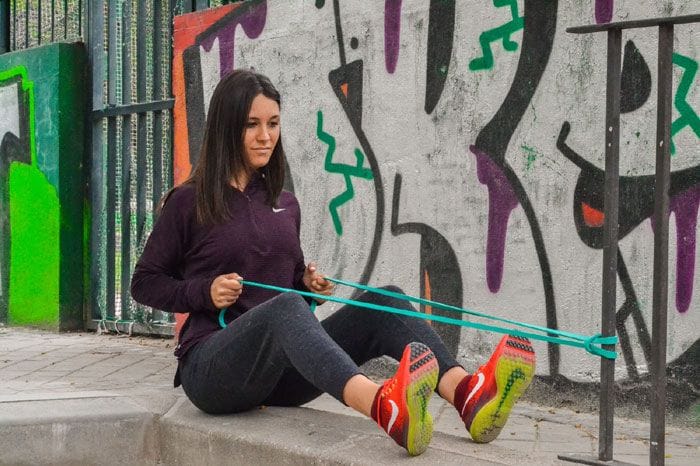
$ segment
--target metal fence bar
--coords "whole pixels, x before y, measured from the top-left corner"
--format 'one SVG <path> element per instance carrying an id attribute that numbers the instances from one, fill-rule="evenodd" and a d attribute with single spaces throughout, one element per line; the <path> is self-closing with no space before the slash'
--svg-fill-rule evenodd
<path id="1" fill-rule="evenodd" d="M 8 52 L 10 49 L 10 20 L 11 12 L 9 2 L 1 1 L 0 4 L 0 54 Z"/>
<path id="2" fill-rule="evenodd" d="M 129 314 L 129 304 L 130 296 L 127 284 L 130 280 L 130 270 L 131 256 L 130 252 L 131 234 L 131 145 L 132 119 L 131 114 L 122 115 L 121 151 L 120 204 L 121 221 L 120 254 L 121 259 L 120 268 L 120 303 L 121 317 L 126 318 Z M 122 104 L 131 104 L 131 88 L 132 84 L 131 75 L 131 0 L 125 0 L 122 5 L 122 53 L 121 57 L 122 61 Z"/>
<path id="3" fill-rule="evenodd" d="M 608 31 L 608 74 L 606 130 L 605 230 L 604 235 L 604 303 L 608 289 L 605 284 L 608 261 L 606 254 L 611 245 L 612 235 L 607 229 L 609 223 L 608 210 L 611 196 L 617 199 L 617 187 L 608 185 L 609 151 L 616 143 L 619 152 L 619 81 L 616 89 L 611 87 L 611 72 L 619 71 L 619 41 L 616 47 L 618 53 L 611 49 L 611 36 L 615 33 L 621 33 L 622 29 L 649 27 L 659 27 L 658 56 L 657 129 L 654 224 L 654 265 L 651 372 L 650 449 L 650 465 L 663 465 L 665 460 L 666 361 L 668 281 L 668 249 L 671 121 L 672 115 L 672 62 L 674 25 L 700 22 L 700 14 L 684 16 L 659 18 L 566 28 L 568 33 L 586 33 Z M 558 455 L 563 460 L 592 465 L 621 465 L 626 463 L 612 460 L 612 437 L 613 415 L 612 410 L 604 414 L 607 404 L 612 402 L 614 386 L 607 381 L 614 373 L 608 374 L 612 369 L 604 369 L 605 360 L 601 361 L 601 406 L 599 430 L 599 456 L 597 460 L 581 455 Z M 618 94 L 612 97 L 617 109 L 617 127 L 609 121 L 611 100 L 611 92 Z M 606 335 L 607 318 L 603 316 L 603 334 Z M 614 292 L 611 301 L 615 302 Z"/>
<path id="4" fill-rule="evenodd" d="M 16 50 L 16 42 L 17 20 L 17 4 L 16 0 L 13 0 L 12 7 L 12 22 L 13 26 L 12 27 L 12 50 Z"/>
<path id="5" fill-rule="evenodd" d="M 38 45 L 41 45 L 42 35 L 42 1 L 40 0 L 37 3 L 37 12 L 38 10 L 37 16 L 38 14 L 37 21 L 37 29 Z"/>
<path id="6" fill-rule="evenodd" d="M 55 0 L 51 0 L 51 42 L 55 42 Z"/>
<path id="7" fill-rule="evenodd" d="M 603 292 L 601 333 L 605 336 L 614 336 L 616 331 L 615 320 L 617 309 L 616 299 L 618 234 L 619 190 L 619 149 L 620 103 L 621 47 L 621 29 L 608 30 L 607 63 L 605 156 L 604 238 L 603 259 Z M 598 460 L 609 461 L 613 458 L 614 381 L 615 361 L 601 357 L 600 405 L 599 420 L 599 439 Z M 614 345 L 605 349 L 614 350 Z"/>
<path id="8" fill-rule="evenodd" d="M 25 43 L 24 48 L 27 48 L 29 45 L 29 1 L 25 0 L 25 14 L 24 18 L 25 22 L 25 29 L 24 27 L 25 35 Z"/>
<path id="9" fill-rule="evenodd" d="M 65 41 L 68 37 L 68 0 L 64 0 L 63 4 L 64 8 L 64 39 Z M 116 1 L 117 0 L 108 0 L 108 1 L 110 5 Z"/>
<path id="10" fill-rule="evenodd" d="M 115 181 L 116 177 L 118 121 L 116 117 L 107 119 L 107 150 L 105 178 L 101 179 L 101 184 L 106 186 L 106 195 L 104 212 L 106 219 L 105 238 L 106 262 L 105 297 L 105 313 L 99 317 L 114 317 L 116 311 L 115 307 L 116 289 L 115 277 L 116 273 L 116 198 L 117 200 Z M 118 52 L 117 7 L 116 1 L 110 1 L 108 5 L 108 47 L 107 58 L 108 62 L 107 83 L 107 104 L 111 106 L 116 105 L 118 100 L 117 90 Z"/>
<path id="11" fill-rule="evenodd" d="M 101 257 L 104 250 L 104 202 L 104 174 L 102 162 L 103 146 L 103 128 L 101 119 L 92 119 L 91 124 L 91 142 L 89 146 L 91 155 L 90 182 L 90 197 L 92 210 L 90 246 L 91 250 L 91 266 L 90 271 L 91 287 L 91 304 L 93 317 L 102 315 L 100 292 L 106 274 Z M 104 61 L 103 57 L 104 37 L 104 23 L 103 18 L 104 0 L 90 0 L 88 7 L 88 46 L 89 59 L 92 67 L 91 80 L 92 96 L 91 109 L 98 109 L 104 107 L 103 85 Z"/>
<path id="12" fill-rule="evenodd" d="M 670 175 L 670 136 L 672 109 L 672 64 L 674 25 L 670 23 L 659 26 L 658 49 L 658 76 L 656 158 L 654 224 L 654 258 L 652 332 L 651 388 L 650 441 L 650 464 L 654 466 L 665 464 L 665 442 L 666 360 L 668 286 L 669 195 Z"/>
<path id="13" fill-rule="evenodd" d="M 145 232 L 146 217 L 147 179 L 147 147 L 146 143 L 147 131 L 147 116 L 146 112 L 139 112 L 137 116 L 137 156 L 136 179 L 136 244 L 140 244 Z M 147 87 L 147 46 L 146 41 L 147 35 L 146 0 L 138 0 L 137 18 L 137 81 L 136 85 L 138 102 L 143 102 L 147 97 L 146 93 Z"/>
<path id="14" fill-rule="evenodd" d="M 162 71 L 163 63 L 162 59 L 163 41 L 162 2 L 156 1 L 154 6 L 153 27 L 153 84 L 151 96 L 152 101 L 163 99 L 163 88 L 162 83 L 163 75 Z M 153 181 L 152 190 L 152 202 L 153 210 L 156 210 L 163 188 L 163 179 L 162 175 L 163 161 L 162 153 L 163 121 L 163 113 L 160 111 L 155 111 L 153 115 L 153 154 L 152 177 Z"/>

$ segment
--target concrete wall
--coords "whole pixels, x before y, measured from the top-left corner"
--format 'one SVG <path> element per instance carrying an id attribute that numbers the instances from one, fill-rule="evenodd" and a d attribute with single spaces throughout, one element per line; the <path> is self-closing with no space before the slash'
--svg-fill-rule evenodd
<path id="1" fill-rule="evenodd" d="M 317 260 L 327 275 L 378 285 L 396 283 L 412 294 L 513 319 L 588 334 L 599 332 L 601 304 L 606 35 L 568 35 L 567 26 L 698 13 L 693 1 L 619 0 L 369 1 L 249 1 L 176 18 L 173 84 L 176 97 L 175 182 L 185 180 L 197 156 L 210 95 L 221 76 L 235 68 L 252 67 L 270 77 L 282 93 L 283 138 L 291 174 L 290 185 L 302 203 L 302 239 L 307 258 Z M 623 357 L 617 359 L 617 379 L 639 380 L 648 372 L 651 316 L 653 249 L 652 212 L 657 79 L 656 29 L 625 31 L 622 81 L 620 259 L 618 274 L 618 323 Z M 668 361 L 677 377 L 697 387 L 700 326 L 699 251 L 696 244 L 700 181 L 698 58 L 698 24 L 675 27 L 674 88 L 671 207 Z M 540 375 L 562 375 L 581 382 L 597 380 L 600 360 L 578 349 L 536 343 Z M 451 326 L 437 327 L 465 364 L 475 366 L 489 352 L 499 335 Z"/>
<path id="2" fill-rule="evenodd" d="M 83 173 L 83 134 L 85 103 L 84 85 L 86 78 L 85 51 L 83 45 L 61 43 L 0 55 L 0 322 L 54 330 L 83 329 L 83 270 L 85 234 L 83 227 L 85 188 Z"/>

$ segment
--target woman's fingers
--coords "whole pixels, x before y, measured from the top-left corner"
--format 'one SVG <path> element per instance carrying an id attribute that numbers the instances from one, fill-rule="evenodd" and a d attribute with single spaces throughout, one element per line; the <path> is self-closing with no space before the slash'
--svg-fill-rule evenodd
<path id="1" fill-rule="evenodd" d="M 211 285 L 210 292 L 212 301 L 217 308 L 222 308 L 227 307 L 235 303 L 242 292 L 243 286 L 239 281 L 243 279 L 237 273 L 230 273 L 232 274 L 221 275 L 215 278 Z"/>

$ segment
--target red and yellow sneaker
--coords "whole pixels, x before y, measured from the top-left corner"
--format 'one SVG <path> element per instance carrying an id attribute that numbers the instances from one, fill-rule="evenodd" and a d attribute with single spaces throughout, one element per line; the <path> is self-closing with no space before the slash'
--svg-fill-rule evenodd
<path id="1" fill-rule="evenodd" d="M 501 340 L 487 363 L 483 365 L 473 374 L 464 378 L 455 391 L 455 406 L 472 438 L 477 443 L 489 443 L 496 438 L 505 424 L 514 404 L 530 384 L 535 371 L 535 355 L 530 342 L 525 338 L 506 335 Z"/>
<path id="2" fill-rule="evenodd" d="M 428 411 L 428 402 L 436 387 L 438 375 L 438 365 L 434 354 L 425 344 L 414 342 L 405 347 L 397 372 L 392 378 L 386 381 L 378 391 L 372 407 L 371 415 L 381 428 L 411 455 L 419 455 L 426 450 L 432 437 L 433 425 L 432 417 Z"/>

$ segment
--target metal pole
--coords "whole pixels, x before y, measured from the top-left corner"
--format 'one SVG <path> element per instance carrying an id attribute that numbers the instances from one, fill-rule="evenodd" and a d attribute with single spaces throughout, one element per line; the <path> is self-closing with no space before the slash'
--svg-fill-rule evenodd
<path id="1" fill-rule="evenodd" d="M 674 27 L 673 23 L 659 26 L 658 51 L 658 74 L 656 164 L 654 224 L 654 264 L 653 287 L 652 344 L 651 378 L 652 382 L 650 397 L 651 403 L 650 426 L 650 465 L 664 465 L 665 447 L 665 422 L 666 376 L 665 372 L 666 358 L 668 279 L 669 192 L 670 176 L 670 141 L 672 89 L 672 60 Z"/>
<path id="2" fill-rule="evenodd" d="M 620 100 L 621 48 L 621 29 L 608 30 L 607 65 L 605 155 L 604 241 L 603 257 L 602 333 L 605 337 L 615 335 L 617 267 L 619 194 L 619 146 Z M 610 461 L 613 457 L 614 378 L 615 360 L 601 358 L 600 412 L 599 417 L 599 460 Z M 614 350 L 614 346 L 607 345 L 606 349 Z"/>
<path id="3" fill-rule="evenodd" d="M 4 1 L 0 0 L 0 54 L 5 53 L 10 51 L 10 8 L 9 1 Z"/>
<path id="4" fill-rule="evenodd" d="M 91 261 L 90 280 L 91 297 L 90 302 L 91 311 L 87 315 L 94 316 L 101 316 L 103 304 L 100 291 L 104 281 L 104 263 L 101 259 L 104 248 L 104 180 L 102 151 L 103 145 L 102 119 L 93 119 L 91 123 L 91 143 L 88 147 L 90 151 L 90 200 L 92 213 L 91 217 L 90 248 Z M 88 7 L 88 35 L 87 39 L 92 92 L 91 97 L 91 110 L 98 110 L 104 108 L 103 90 L 104 57 L 103 53 L 104 39 L 104 0 L 90 0 Z"/>

